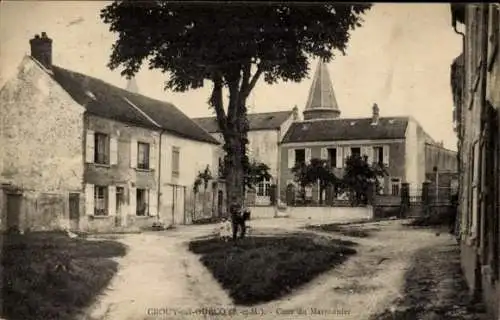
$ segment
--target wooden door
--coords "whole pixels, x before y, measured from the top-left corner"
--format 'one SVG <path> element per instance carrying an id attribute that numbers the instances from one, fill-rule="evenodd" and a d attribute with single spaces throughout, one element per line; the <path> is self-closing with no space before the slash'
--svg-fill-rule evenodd
<path id="1" fill-rule="evenodd" d="M 7 219 L 6 223 L 7 229 L 19 229 L 20 225 L 21 206 L 22 200 L 22 196 L 19 194 L 7 194 Z"/>
<path id="2" fill-rule="evenodd" d="M 77 231 L 79 228 L 80 206 L 80 194 L 78 193 L 70 193 L 69 196 L 69 214 L 70 226 L 70 230 Z"/>

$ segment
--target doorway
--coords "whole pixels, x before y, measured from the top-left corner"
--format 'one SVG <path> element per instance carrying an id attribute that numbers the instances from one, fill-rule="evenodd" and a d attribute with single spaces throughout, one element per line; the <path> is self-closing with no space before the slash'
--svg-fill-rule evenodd
<path id="1" fill-rule="evenodd" d="M 78 193 L 70 193 L 69 196 L 69 212 L 70 226 L 70 230 L 77 231 L 79 228 L 79 215 L 80 209 L 79 211 L 80 203 L 80 194 Z"/>
<path id="2" fill-rule="evenodd" d="M 22 195 L 14 193 L 7 193 L 7 217 L 6 226 L 8 230 L 11 229 L 19 230 L 20 224 L 21 207 L 22 201 Z"/>
<path id="3" fill-rule="evenodd" d="M 124 187 L 118 186 L 116 188 L 116 200 L 115 198 L 116 204 L 116 213 L 115 226 L 124 226 L 125 224 L 125 219 L 123 218 L 124 210 L 125 199 L 124 192 Z"/>
<path id="4" fill-rule="evenodd" d="M 218 217 L 220 217 L 225 216 L 223 210 L 223 208 L 224 194 L 222 190 L 219 190 L 217 193 L 217 203 Z"/>

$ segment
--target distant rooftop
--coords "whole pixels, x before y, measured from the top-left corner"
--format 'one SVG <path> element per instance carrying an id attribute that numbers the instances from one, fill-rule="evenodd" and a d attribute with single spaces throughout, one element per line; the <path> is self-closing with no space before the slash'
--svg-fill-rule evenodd
<path id="1" fill-rule="evenodd" d="M 249 130 L 268 130 L 279 129 L 282 124 L 292 115 L 293 111 L 292 110 L 288 111 L 282 111 L 259 113 L 252 113 L 248 114 L 249 126 Z M 210 133 L 215 133 L 220 132 L 216 117 L 209 117 L 195 118 L 191 119 L 196 122 L 200 126 Z"/>

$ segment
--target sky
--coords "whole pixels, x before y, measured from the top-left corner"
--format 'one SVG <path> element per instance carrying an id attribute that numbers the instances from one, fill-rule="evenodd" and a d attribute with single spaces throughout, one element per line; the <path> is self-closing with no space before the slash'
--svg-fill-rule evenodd
<path id="1" fill-rule="evenodd" d="M 442 141 L 447 148 L 456 150 L 456 136 L 453 131 L 452 120 L 453 106 L 450 83 L 450 66 L 453 60 L 461 51 L 461 38 L 452 30 L 449 4 L 418 4 L 376 3 L 365 16 L 363 26 L 353 31 L 346 55 L 338 53 L 328 66 L 336 96 L 341 112 L 341 117 L 370 117 L 373 104 L 377 103 L 380 109 L 380 116 L 413 116 L 435 140 Z M 53 64 L 92 76 L 121 87 L 126 87 L 127 80 L 121 76 L 119 70 L 111 71 L 107 66 L 116 35 L 111 33 L 99 16 L 100 10 L 108 3 L 103 1 L 1 1 L 0 6 L 0 86 L 14 75 L 23 56 L 30 53 L 29 40 L 36 34 L 45 31 L 53 41 Z M 164 90 L 164 83 L 168 75 L 143 67 L 135 78 L 141 94 L 173 103 L 189 117 L 200 117 L 214 115 L 207 102 L 212 87 L 208 86 L 198 90 L 179 93 Z M 257 84 L 249 101 L 251 112 L 290 110 L 296 105 L 301 112 L 305 105 L 317 61 L 311 61 L 309 77 L 300 83 L 282 83 L 268 85 L 261 81 Z"/>

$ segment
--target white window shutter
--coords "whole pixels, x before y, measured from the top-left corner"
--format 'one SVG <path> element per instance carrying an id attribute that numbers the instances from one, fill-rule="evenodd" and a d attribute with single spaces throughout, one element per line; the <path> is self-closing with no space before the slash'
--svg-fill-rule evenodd
<path id="1" fill-rule="evenodd" d="M 94 132 L 93 130 L 87 130 L 86 137 L 86 163 L 93 163 L 94 161 L 94 152 L 95 147 Z"/>
<path id="2" fill-rule="evenodd" d="M 328 160 L 328 149 L 326 148 L 321 148 L 321 159 L 324 160 Z"/>
<path id="3" fill-rule="evenodd" d="M 137 211 L 136 196 L 136 188 L 134 187 L 130 187 L 129 190 L 129 203 L 130 215 L 131 215 L 135 216 Z"/>
<path id="4" fill-rule="evenodd" d="M 312 154 L 311 153 L 311 148 L 306 148 L 305 151 L 305 160 L 306 164 L 309 164 L 311 161 Z"/>
<path id="5" fill-rule="evenodd" d="M 295 164 L 295 150 L 293 149 L 288 149 L 288 168 L 293 168 Z"/>
<path id="6" fill-rule="evenodd" d="M 370 146 L 370 147 L 365 148 L 367 149 L 368 162 L 371 166 L 373 164 L 374 160 L 374 151 L 373 147 Z"/>
<path id="7" fill-rule="evenodd" d="M 345 163 L 348 157 L 349 158 L 351 155 L 351 148 L 349 147 L 345 147 L 344 150 L 344 160 L 343 162 Z"/>
<path id="8" fill-rule="evenodd" d="M 336 168 L 342 168 L 343 166 L 344 161 L 343 154 L 343 148 L 341 147 L 336 148 L 337 151 L 336 152 Z"/>
<path id="9" fill-rule="evenodd" d="M 386 166 L 389 166 L 389 147 L 388 145 L 384 145 L 383 148 L 383 161 Z"/>
<path id="10" fill-rule="evenodd" d="M 149 215 L 151 216 L 155 216 L 158 214 L 157 205 L 158 201 L 157 194 L 156 190 L 152 189 L 150 189 L 149 192 Z"/>
<path id="11" fill-rule="evenodd" d="M 132 138 L 130 142 L 130 164 L 131 168 L 136 168 L 138 159 L 137 158 L 138 147 L 137 140 L 133 138 Z"/>
<path id="12" fill-rule="evenodd" d="M 111 138 L 110 136 L 110 165 L 116 165 L 118 161 L 118 141 L 117 137 L 112 136 Z"/>
<path id="13" fill-rule="evenodd" d="M 156 161 L 157 157 L 156 155 L 157 149 L 155 144 L 151 143 L 149 149 L 150 147 L 149 154 L 149 168 L 151 169 L 155 169 L 156 167 Z"/>
<path id="14" fill-rule="evenodd" d="M 94 215 L 94 196 L 95 198 L 94 189 L 94 185 L 92 184 L 86 184 L 85 189 L 85 209 L 86 215 Z"/>
<path id="15" fill-rule="evenodd" d="M 116 186 L 114 186 L 110 185 L 109 187 L 108 185 L 108 215 L 112 216 L 116 215 Z"/>

